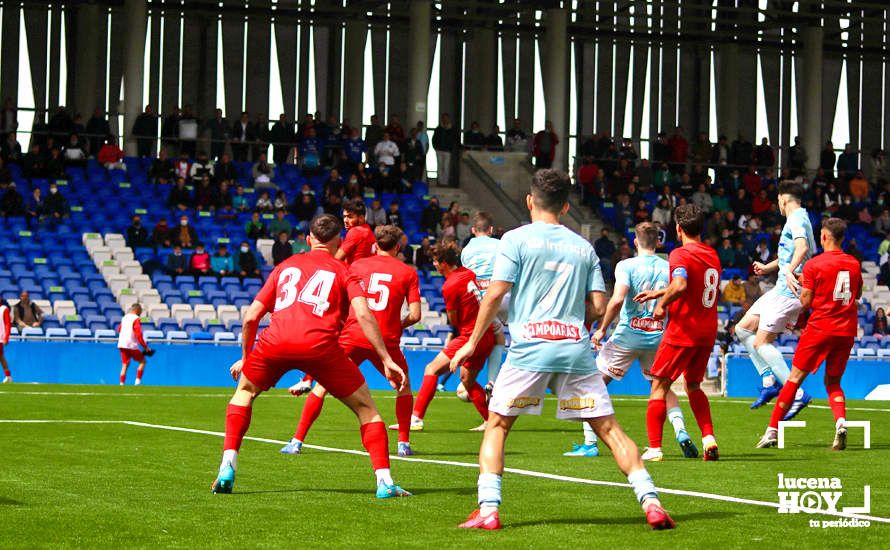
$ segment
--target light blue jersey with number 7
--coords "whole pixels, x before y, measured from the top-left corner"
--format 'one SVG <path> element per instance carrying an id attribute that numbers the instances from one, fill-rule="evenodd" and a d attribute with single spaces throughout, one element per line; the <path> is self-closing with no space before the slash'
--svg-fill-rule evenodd
<path id="1" fill-rule="evenodd" d="M 589 242 L 562 225 L 536 222 L 507 232 L 500 242 L 492 276 L 492 281 L 505 281 L 513 284 L 512 296 L 509 306 L 509 324 L 512 341 L 507 359 L 511 366 L 529 371 L 565 373 L 590 373 L 595 371 L 595 364 L 590 347 L 590 334 L 585 326 L 586 298 L 590 291 L 606 292 L 598 258 Z"/>

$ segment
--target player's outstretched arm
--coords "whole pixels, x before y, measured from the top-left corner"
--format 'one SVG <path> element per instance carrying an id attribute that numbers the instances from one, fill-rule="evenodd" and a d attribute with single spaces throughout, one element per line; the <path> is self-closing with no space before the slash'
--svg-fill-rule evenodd
<path id="1" fill-rule="evenodd" d="M 687 281 L 686 277 L 679 275 L 675 273 L 670 284 L 665 290 L 663 295 L 657 304 L 652 317 L 657 320 L 663 319 L 666 315 L 666 309 L 668 305 L 680 297 L 686 292 L 687 286 Z"/>
<path id="2" fill-rule="evenodd" d="M 382 361 L 385 375 L 390 384 L 394 389 L 403 390 L 405 384 L 406 374 L 392 359 L 387 349 L 375 317 L 368 307 L 366 298 L 362 296 L 357 296 L 350 301 L 356 316 L 356 319 L 369 342 Z"/>
<path id="3" fill-rule="evenodd" d="M 505 296 L 512 289 L 513 284 L 509 282 L 492 280 L 481 303 L 473 331 L 466 344 L 456 352 L 450 363 L 450 369 L 453 373 L 465 360 L 473 354 L 478 343 L 495 318 Z"/>
<path id="4" fill-rule="evenodd" d="M 410 302 L 408 305 L 408 313 L 405 318 L 402 319 L 401 325 L 403 329 L 413 325 L 420 321 L 421 317 L 421 302 Z"/>
<path id="5" fill-rule="evenodd" d="M 242 332 L 242 358 L 234 363 L 230 368 L 230 372 L 234 380 L 237 380 L 240 375 L 243 364 L 252 350 L 255 341 L 259 323 L 262 318 L 267 312 L 266 306 L 258 300 L 254 300 L 246 311 L 243 319 Z"/>

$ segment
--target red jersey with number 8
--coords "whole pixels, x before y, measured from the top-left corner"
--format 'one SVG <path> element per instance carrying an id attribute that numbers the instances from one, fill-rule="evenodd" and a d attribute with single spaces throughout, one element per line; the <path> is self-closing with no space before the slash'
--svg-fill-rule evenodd
<path id="1" fill-rule="evenodd" d="M 256 297 L 272 314 L 271 325 L 260 334 L 259 343 L 263 348 L 269 347 L 275 355 L 280 356 L 289 350 L 301 352 L 316 351 L 322 353 L 327 346 L 338 346 L 338 339 L 352 299 L 364 296 L 360 279 L 348 271 L 347 266 L 324 250 L 313 250 L 307 253 L 292 256 L 275 268 Z"/>
<path id="2" fill-rule="evenodd" d="M 402 321 L 401 317 L 402 305 L 407 298 L 408 303 L 420 302 L 418 275 L 414 268 L 391 256 L 375 255 L 355 262 L 350 268 L 350 272 L 359 277 L 365 289 L 369 307 L 376 319 L 387 347 L 398 347 L 402 333 Z M 354 311 L 350 308 L 348 317 L 343 329 L 343 339 L 367 348 L 371 347 L 355 317 Z"/>
<path id="3" fill-rule="evenodd" d="M 675 346 L 686 347 L 713 346 L 716 339 L 718 321 L 717 307 L 720 291 L 720 261 L 714 249 L 702 243 L 693 242 L 673 250 L 669 256 L 670 281 L 677 277 L 685 277 L 687 281 L 686 291 L 668 306 L 667 318 L 668 322 L 662 341 Z"/>
<path id="4" fill-rule="evenodd" d="M 810 290 L 813 294 L 811 304 L 812 312 L 807 323 L 806 331 L 815 330 L 833 336 L 856 336 L 858 329 L 857 299 L 863 285 L 860 264 L 854 257 L 841 251 L 827 251 L 807 261 L 804 266 L 802 288 Z"/>

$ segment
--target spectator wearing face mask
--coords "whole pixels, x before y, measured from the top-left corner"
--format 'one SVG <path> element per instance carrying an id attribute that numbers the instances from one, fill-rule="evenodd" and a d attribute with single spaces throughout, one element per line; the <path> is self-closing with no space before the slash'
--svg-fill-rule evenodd
<path id="1" fill-rule="evenodd" d="M 260 277 L 260 271 L 257 264 L 257 260 L 255 255 L 251 250 L 247 241 L 243 241 L 240 246 L 237 265 L 237 268 L 239 275 L 242 279 L 250 277 Z"/>
<path id="2" fill-rule="evenodd" d="M 191 274 L 197 277 L 211 274 L 211 260 L 210 256 L 205 249 L 203 243 L 197 243 L 195 247 L 195 251 L 191 256 L 189 264 Z"/>
<path id="3" fill-rule="evenodd" d="M 219 277 L 224 277 L 229 276 L 235 271 L 233 258 L 228 252 L 226 245 L 221 244 L 218 248 L 217 252 L 211 259 L 211 268 L 214 274 Z"/>
<path id="4" fill-rule="evenodd" d="M 52 183 L 49 188 L 49 194 L 45 201 L 45 212 L 47 216 L 54 220 L 57 220 L 68 217 L 70 209 L 67 201 L 58 188 L 57 183 Z"/>
<path id="5" fill-rule="evenodd" d="M 126 229 L 126 244 L 131 248 L 136 248 L 149 246 L 149 237 L 147 229 L 142 225 L 140 216 L 133 216 L 131 225 Z"/>
<path id="6" fill-rule="evenodd" d="M 175 231 L 174 242 L 175 244 L 184 248 L 191 248 L 195 246 L 197 242 L 197 234 L 193 227 L 190 226 L 188 216 L 181 216 L 180 221 L 180 227 Z"/>

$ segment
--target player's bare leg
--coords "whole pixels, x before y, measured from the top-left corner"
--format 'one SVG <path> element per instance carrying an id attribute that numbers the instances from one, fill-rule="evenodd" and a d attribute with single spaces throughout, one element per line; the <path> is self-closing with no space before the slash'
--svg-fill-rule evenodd
<path id="1" fill-rule="evenodd" d="M 363 384 L 360 388 L 350 395 L 340 400 L 353 411 L 359 420 L 362 440 L 363 445 L 368 452 L 377 480 L 377 498 L 384 498 L 410 496 L 410 493 L 404 490 L 393 481 L 390 470 L 388 442 L 388 438 L 385 426 L 368 388 L 367 384 Z"/>
<path id="2" fill-rule="evenodd" d="M 828 401 L 836 422 L 836 429 L 832 449 L 836 451 L 844 450 L 846 448 L 847 436 L 847 432 L 845 414 L 845 396 L 843 391 L 840 386 L 841 376 L 830 376 L 826 373 L 824 380 L 828 396 Z"/>
<path id="3" fill-rule="evenodd" d="M 286 454 L 300 454 L 303 443 L 308 432 L 311 427 L 320 414 L 324 403 L 324 399 L 328 392 L 321 384 L 316 383 L 314 387 L 309 393 L 305 402 L 294 434 L 292 438 L 288 444 L 281 448 L 280 452 Z M 298 396 L 302 388 L 297 387 L 304 383 L 302 380 L 287 390 L 293 395 Z"/>
<path id="4" fill-rule="evenodd" d="M 141 382 L 145 367 L 146 361 L 143 359 L 138 365 L 136 376 L 135 385 L 141 385 Z"/>
<path id="5" fill-rule="evenodd" d="M 719 452 L 714 434 L 713 425 L 708 398 L 700 386 L 700 381 L 693 381 L 685 380 L 685 386 L 688 400 L 702 435 L 702 440 L 704 451 L 704 461 L 713 461 L 719 459 Z"/>
<path id="6" fill-rule="evenodd" d="M 463 385 L 467 392 L 470 399 L 482 417 L 483 423 L 477 427 L 470 430 L 472 431 L 485 431 L 486 422 L 488 417 L 487 393 L 483 387 L 477 382 L 478 371 L 471 370 L 465 367 L 460 367 L 460 378 Z"/>
<path id="7" fill-rule="evenodd" d="M 2 366 L 4 377 L 2 383 L 12 383 L 12 376 L 7 360 L 3 351 L 0 351 L 0 366 Z"/>
<path id="8" fill-rule="evenodd" d="M 651 527 L 656 530 L 665 529 L 671 529 L 676 525 L 662 507 L 653 482 L 640 457 L 638 448 L 632 439 L 627 436 L 613 415 L 586 420 L 585 422 L 591 426 L 598 436 L 610 449 L 614 457 L 619 470 L 626 475 L 643 510 Z"/>
<path id="9" fill-rule="evenodd" d="M 128 370 L 129 362 L 129 361 L 122 363 L 122 367 L 120 373 L 120 385 L 125 385 L 126 375 Z"/>
<path id="10" fill-rule="evenodd" d="M 498 509 L 501 502 L 501 484 L 504 467 L 504 452 L 506 439 L 517 417 L 513 416 L 505 416 L 491 412 L 488 417 L 479 455 L 480 472 L 478 480 L 478 501 L 479 507 L 458 527 L 465 528 L 492 530 L 500 529 L 500 523 Z"/>
<path id="11" fill-rule="evenodd" d="M 238 453 L 245 434 L 250 424 L 253 401 L 262 391 L 243 375 L 241 375 L 236 389 L 228 405 L 226 413 L 226 425 L 223 455 L 218 476 L 212 487 L 213 493 L 231 493 L 233 488 Z"/>

